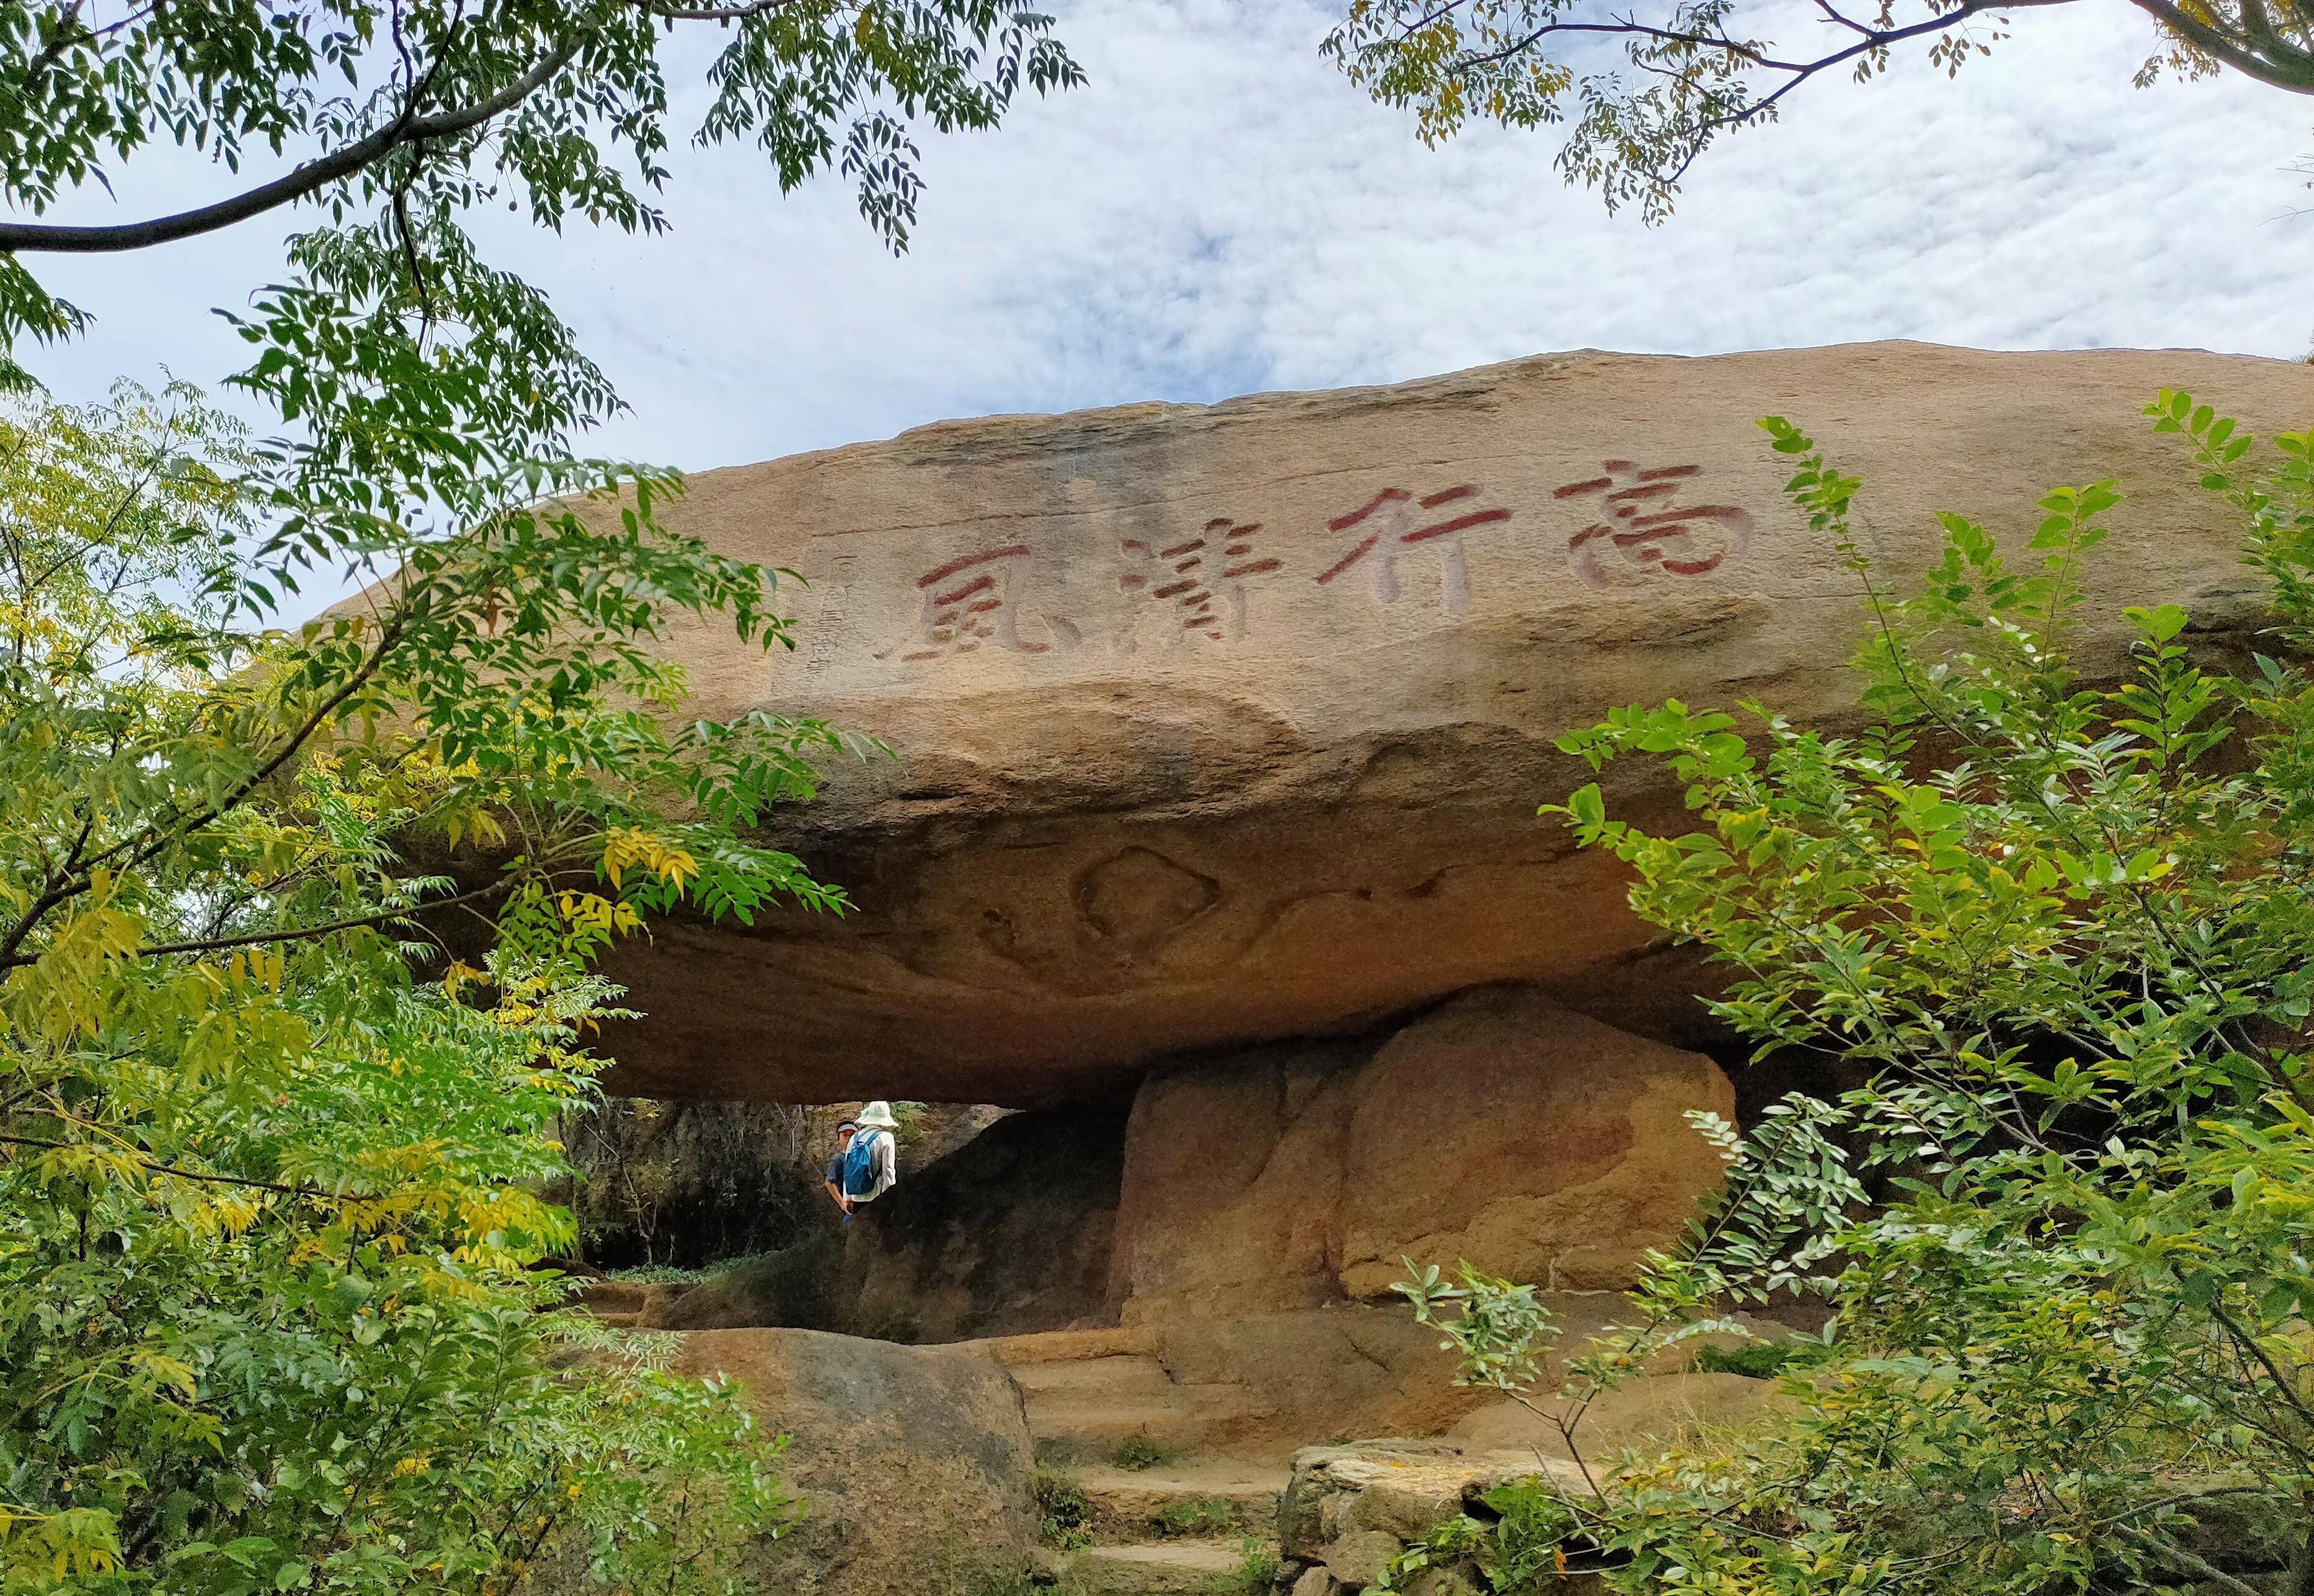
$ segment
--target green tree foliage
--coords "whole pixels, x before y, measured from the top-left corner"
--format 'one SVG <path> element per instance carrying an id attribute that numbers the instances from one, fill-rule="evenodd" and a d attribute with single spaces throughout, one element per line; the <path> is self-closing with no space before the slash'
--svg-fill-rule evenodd
<path id="1" fill-rule="evenodd" d="M 979 0 L 208 0 L 200 4 L 0 0 L 0 384 L 26 389 L 25 342 L 71 336 L 84 318 L 36 276 L 44 256 L 152 249 L 278 212 L 298 218 L 280 277 L 229 315 L 252 358 L 233 381 L 285 424 L 255 441 L 181 389 L 82 410 L 30 404 L 0 420 L 0 1592 L 514 1591 L 543 1566 L 624 1590 L 711 1590 L 735 1578 L 729 1554 L 781 1512 L 764 1441 L 724 1392 L 665 1379 L 631 1349 L 582 1348 L 533 1265 L 569 1240 L 570 1219 L 533 1195 L 565 1164 L 540 1127 L 591 1089 L 583 1036 L 617 996 L 587 973 L 607 941 L 676 906 L 747 920 L 773 901 L 833 909 L 842 898 L 756 837 L 773 806 L 808 797 L 835 731 L 758 711 L 722 724 L 683 717 L 684 679 L 658 647 L 671 618 L 710 618 L 755 646 L 788 646 L 773 572 L 716 555 L 658 525 L 674 476 L 573 455 L 574 440 L 619 401 L 536 289 L 483 260 L 468 224 L 483 208 L 656 234 L 674 61 L 704 62 L 710 101 L 696 141 L 754 143 L 790 188 L 830 167 L 855 183 L 870 225 L 904 248 L 919 190 L 914 130 L 992 128 L 1019 96 L 1082 81 L 1040 13 Z M 225 196 L 165 216 L 72 225 L 43 215 L 163 139 L 210 159 Z M 365 597 L 282 630 L 315 575 L 374 578 Z M 438 957 L 443 916 L 462 917 L 472 964 Z"/>
<path id="2" fill-rule="evenodd" d="M 613 401 L 608 385 L 531 286 L 481 261 L 464 224 L 480 208 L 499 205 L 555 231 L 574 221 L 651 234 L 667 225 L 655 198 L 667 179 L 669 62 L 704 63 L 711 96 L 695 144 L 753 143 L 790 190 L 830 166 L 856 185 L 861 213 L 894 247 L 905 247 L 920 190 L 914 129 L 985 129 L 996 125 L 1021 90 L 1055 91 L 1082 81 L 1040 13 L 985 0 L 206 0 L 201 5 L 78 0 L 0 0 L 0 201 L 32 217 L 163 139 L 214 158 L 234 182 L 221 198 L 173 214 L 100 225 L 0 221 L 0 348 L 72 334 L 82 313 L 39 285 L 27 257 L 151 249 L 296 206 L 313 225 L 291 238 L 290 273 L 235 322 L 263 354 L 246 381 L 296 419 L 334 438 L 314 463 L 336 463 L 354 486 L 370 428 L 424 441 L 455 472 L 478 449 L 514 449 L 596 418 Z M 243 178 L 243 162 L 279 173 Z"/>
<path id="3" fill-rule="evenodd" d="M 1915 47 L 1948 76 L 2007 37 L 2013 12 L 2076 3 L 2072 0 L 1882 0 L 1848 10 L 1822 0 L 1813 12 L 1788 13 L 1829 30 L 1815 41 L 1784 45 L 1763 34 L 1771 7 L 1730 0 L 1676 0 L 1646 10 L 1577 4 L 1577 0 L 1353 0 L 1322 48 L 1350 78 L 1384 105 L 1415 110 L 1426 143 L 1450 137 L 1474 117 L 1519 129 L 1563 125 L 1567 136 L 1556 161 L 1564 177 L 1598 190 L 1611 210 L 1635 202 L 1651 223 L 1670 214 L 1687 169 L 1723 134 L 1776 119 L 1787 98 L 1823 75 L 1844 75 L 1859 84 L 1886 71 L 1899 50 Z M 2286 92 L 2314 95 L 2314 0 L 2130 0 L 2152 21 L 2158 48 L 2137 75 L 2142 87 L 2168 70 L 2193 77 L 2230 71 Z"/>
<path id="4" fill-rule="evenodd" d="M 410 551 L 403 572 L 371 597 L 287 631 L 269 629 L 261 565 L 285 463 L 185 392 L 122 391 L 104 408 L 24 407 L 0 424 L 0 1590 L 15 1592 L 508 1592 L 545 1564 L 623 1589 L 724 1589 L 748 1532 L 780 1517 L 768 1444 L 727 1392 L 658 1373 L 649 1348 L 583 1336 L 535 1265 L 570 1240 L 570 1218 L 534 1194 L 566 1165 L 544 1127 L 593 1090 L 583 1036 L 617 996 L 587 970 L 609 939 L 676 904 L 746 919 L 769 900 L 840 906 L 794 860 L 744 840 L 774 802 L 809 795 L 812 753 L 843 745 L 826 727 L 755 713 L 727 725 L 676 718 L 684 679 L 653 648 L 670 615 L 716 616 L 763 647 L 783 641 L 770 572 L 714 556 L 654 519 L 670 483 L 629 473 L 614 497 L 541 499 L 592 468 L 520 473 L 491 512 Z M 423 927 L 468 918 L 478 963 L 443 957 Z M 412 862 L 464 850 L 456 880 Z"/>
<path id="5" fill-rule="evenodd" d="M 1834 1311 L 1825 1345 L 1788 1363 L 1795 1412 L 1735 1450 L 1700 1446 L 1662 1459 L 1585 1459 L 1581 1483 L 1506 1492 L 1498 1525 L 1462 1524 L 1415 1558 L 1474 1555 L 1503 1590 L 1548 1590 L 1563 1566 L 1603 1568 L 1612 1589 L 1731 1595 L 2253 1589 L 2211 1560 L 2227 1524 L 2262 1523 L 2287 1542 L 2286 1591 L 2314 1591 L 2314 682 L 2286 659 L 2314 643 L 2314 433 L 2281 437 L 2257 468 L 2248 436 L 2180 393 L 2151 410 L 2241 519 L 2248 562 L 2272 587 L 2274 653 L 2239 677 L 2195 663 L 2186 613 L 2167 603 L 2125 612 L 2138 639 L 2117 685 L 2095 685 L 2076 658 L 2083 572 L 2119 495 L 2109 482 L 2053 492 L 2020 562 L 1972 521 L 1945 516 L 1944 559 L 1911 597 L 1884 595 L 1848 530 L 1858 487 L 1785 421 L 1762 423 L 1797 468 L 1788 491 L 1867 585 L 1872 730 L 1850 738 L 1670 703 L 1624 710 L 1561 745 L 1598 766 L 1636 756 L 1668 764 L 1700 824 L 1687 835 L 1656 836 L 1612 817 L 1595 785 L 1550 810 L 1632 868 L 1637 910 L 1733 968 L 1718 1015 L 1767 1054 L 1802 1048 L 1868 1068 L 1870 1083 L 1835 1103 L 1787 1098 L 1745 1137 L 1703 1118 L 1731 1165 L 1725 1192 L 1680 1247 L 1650 1261 L 1629 1325 L 1577 1356 L 1567 1399 L 1545 1406 L 1577 1450 L 1589 1402 L 1696 1335 L 1739 1330 L 1727 1310 L 1786 1292 L 1823 1292 Z M 1529 1397 L 1553 1319 L 1531 1290 L 1473 1274 L 1444 1283 L 1434 1270 L 1402 1288 L 1464 1354 L 1466 1379 Z"/>

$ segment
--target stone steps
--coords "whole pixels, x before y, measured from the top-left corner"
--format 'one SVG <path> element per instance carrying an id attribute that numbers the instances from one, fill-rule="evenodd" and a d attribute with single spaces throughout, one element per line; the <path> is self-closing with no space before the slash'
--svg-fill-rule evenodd
<path id="1" fill-rule="evenodd" d="M 1145 1544 L 1092 1547 L 1071 1555 L 1063 1588 L 1073 1596 L 1255 1596 L 1246 1578 L 1246 1554 L 1241 1541 L 1172 1540 Z"/>
<path id="2" fill-rule="evenodd" d="M 570 1301 L 599 1317 L 614 1320 L 620 1315 L 630 1316 L 626 1322 L 643 1309 L 650 1295 L 650 1286 L 643 1283 L 606 1279 L 584 1282 Z"/>
<path id="3" fill-rule="evenodd" d="M 1292 1468 L 1226 1457 L 1200 1457 L 1144 1468 L 1118 1468 L 1108 1463 L 1071 1469 L 1068 1476 L 1092 1512 L 1093 1532 L 1119 1542 L 1201 1536 L 1254 1536 L 1267 1541 L 1277 1533 L 1277 1501 L 1285 1492 Z"/>
<path id="4" fill-rule="evenodd" d="M 1087 1501 L 1093 1533 L 1100 1539 L 1118 1543 L 1219 1537 L 1251 1537 L 1266 1542 L 1276 1537 L 1279 1502 L 1291 1474 L 1288 1468 L 1239 1459 L 1190 1459 L 1137 1469 L 1100 1464 L 1068 1470 L 1071 1481 Z"/>
<path id="5" fill-rule="evenodd" d="M 1147 1326 L 1077 1330 L 1063 1330 L 974 1339 L 956 1344 L 982 1353 L 1006 1366 L 1076 1362 L 1117 1355 L 1154 1355 L 1159 1345 L 1158 1334 Z"/>
<path id="6" fill-rule="evenodd" d="M 1010 1371 L 1022 1391 L 1031 1433 L 1039 1440 L 1082 1454 L 1100 1454 L 1129 1438 L 1142 1437 L 1161 1447 L 1186 1448 L 1226 1431 L 1234 1421 L 1259 1417 L 1263 1410 L 1255 1393 L 1243 1385 L 1178 1385 L 1154 1357 L 1138 1354 L 1111 1354 L 1065 1362 L 1019 1362 Z"/>

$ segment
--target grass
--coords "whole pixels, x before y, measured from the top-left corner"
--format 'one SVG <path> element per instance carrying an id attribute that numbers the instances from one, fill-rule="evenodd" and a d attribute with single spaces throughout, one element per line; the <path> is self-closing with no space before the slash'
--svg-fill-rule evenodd
<path id="1" fill-rule="evenodd" d="M 1070 1477 L 1059 1469 L 1040 1466 L 1034 1471 L 1032 1486 L 1039 1517 L 1039 1536 L 1046 1545 L 1063 1551 L 1079 1550 L 1091 1543 L 1090 1503 Z"/>
<path id="2" fill-rule="evenodd" d="M 688 1268 L 662 1265 L 640 1265 L 607 1271 L 607 1278 L 617 1282 L 646 1284 L 667 1283 L 696 1283 L 726 1265 L 719 1263 L 703 1268 Z"/>
<path id="3" fill-rule="evenodd" d="M 1278 1559 L 1275 1551 L 1266 1543 L 1250 1537 L 1241 1542 L 1241 1561 L 1239 1576 L 1244 1596 L 1264 1596 L 1273 1589 L 1278 1569 Z"/>
<path id="4" fill-rule="evenodd" d="M 1751 1342 L 1735 1347 L 1704 1346 L 1697 1354 L 1694 1366 L 1699 1371 L 1732 1373 L 1756 1379 L 1771 1379 L 1820 1363 L 1829 1356 L 1831 1349 L 1824 1343 L 1807 1336 L 1771 1342 Z"/>
<path id="5" fill-rule="evenodd" d="M 1178 1455 L 1177 1450 L 1159 1443 L 1144 1433 L 1125 1437 L 1115 1446 L 1109 1461 L 1117 1468 L 1136 1472 L 1172 1461 Z"/>
<path id="6" fill-rule="evenodd" d="M 1208 1536 L 1237 1527 L 1237 1506 L 1226 1498 L 1210 1497 L 1197 1501 L 1168 1503 L 1152 1516 L 1152 1523 L 1162 1537 Z"/>

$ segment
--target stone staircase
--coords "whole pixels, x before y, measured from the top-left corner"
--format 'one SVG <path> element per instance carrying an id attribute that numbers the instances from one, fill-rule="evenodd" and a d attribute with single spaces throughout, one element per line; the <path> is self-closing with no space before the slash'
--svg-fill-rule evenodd
<path id="1" fill-rule="evenodd" d="M 1083 1503 L 1089 1544 L 1067 1553 L 1059 1581 L 1064 1596 L 1264 1596 L 1263 1569 L 1274 1567 L 1279 1501 L 1290 1474 L 1285 1464 L 1236 1459 L 1185 1457 L 1131 1468 L 1112 1463 L 1058 1464 L 1051 1468 Z"/>
<path id="2" fill-rule="evenodd" d="M 1073 1555 L 1062 1583 L 1063 1596 L 1262 1596 L 1269 1588 L 1266 1580 L 1257 1587 L 1245 1554 L 1239 1543 L 1206 1540 L 1179 1540 L 1091 1547 Z"/>
<path id="3" fill-rule="evenodd" d="M 1099 1456 L 1133 1437 L 1173 1451 L 1203 1445 L 1260 1418 L 1264 1411 L 1257 1393 L 1244 1384 L 1180 1384 L 1157 1359 L 1155 1336 L 1146 1330 L 1126 1328 L 1058 1332 L 987 1339 L 964 1344 L 986 1354 L 1006 1367 L 1023 1392 L 1030 1432 L 1041 1443 L 1082 1456 Z"/>
<path id="4" fill-rule="evenodd" d="M 605 1325 L 617 1327 L 634 1327 L 652 1291 L 647 1283 L 600 1278 L 584 1283 L 572 1300 Z"/>
<path id="5" fill-rule="evenodd" d="M 1245 1456 L 1214 1452 L 1213 1438 L 1261 1416 L 1255 1393 L 1241 1384 L 1183 1385 L 1166 1373 L 1150 1332 L 1127 1328 L 1064 1332 L 989 1339 L 970 1344 L 1007 1367 L 1020 1389 L 1048 1482 L 1082 1504 L 1078 1535 L 1090 1540 L 1065 1552 L 1057 1569 L 1060 1596 L 1263 1596 L 1268 1588 L 1259 1571 L 1274 1565 L 1279 1500 L 1291 1473 L 1285 1459 L 1255 1449 Z"/>

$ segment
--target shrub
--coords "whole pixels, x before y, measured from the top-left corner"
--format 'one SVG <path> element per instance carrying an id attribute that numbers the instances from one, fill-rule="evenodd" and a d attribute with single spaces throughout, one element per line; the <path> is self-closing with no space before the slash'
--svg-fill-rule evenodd
<path id="1" fill-rule="evenodd" d="M 1869 1083 L 1832 1103 L 1787 1098 L 1743 1138 L 1708 1115 L 1695 1118 L 1728 1162 L 1726 1187 L 1679 1247 L 1650 1260 L 1625 1325 L 1570 1362 L 1573 1401 L 1552 1407 L 1585 1472 L 1584 1489 L 1534 1482 L 1489 1498 L 1499 1523 L 1452 1530 L 1499 1590 L 1547 1590 L 1566 1568 L 1599 1570 L 1612 1589 L 1870 1596 L 2250 1586 L 2241 1575 L 2314 1581 L 2304 1503 L 2314 1491 L 2314 683 L 2290 659 L 2314 642 L 2314 433 L 2277 438 L 2270 464 L 2246 468 L 2250 437 L 2184 394 L 2165 393 L 2150 412 L 2240 518 L 2247 561 L 2274 595 L 2269 648 L 2230 675 L 2189 654 L 2191 617 L 2171 602 L 2123 611 L 2135 640 L 2119 681 L 2091 681 L 2076 657 L 2087 568 L 2120 494 L 2109 481 L 2050 493 L 2018 568 L 1975 522 L 1943 516 L 1944 558 L 1910 597 L 1885 594 L 1849 526 L 1858 487 L 1785 421 L 1762 423 L 1797 468 L 1788 491 L 1863 586 L 1869 729 L 1850 737 L 1669 703 L 1621 710 L 1560 745 L 1600 767 L 1634 755 L 1667 763 L 1700 825 L 1662 837 L 1611 817 L 1595 785 L 1549 810 L 1632 869 L 1637 911 L 1732 968 L 1714 1012 L 1764 1053 L 1803 1048 L 1863 1066 Z M 1617 1463 L 1584 1451 L 1585 1398 L 1638 1375 L 1667 1345 L 1737 1327 L 1727 1309 L 1797 1291 L 1830 1297 L 1826 1357 L 1796 1389 L 1797 1411 L 1730 1453 L 1706 1447 Z M 1528 1398 L 1554 1318 L 1527 1287 L 1429 1269 L 1401 1287 L 1463 1353 L 1465 1379 Z M 2221 1512 L 2287 1525 L 2290 1545 L 2232 1544 L 2196 1528 Z"/>
<path id="2" fill-rule="evenodd" d="M 1153 1515 L 1153 1526 L 1164 1537 L 1190 1537 L 1211 1536 L 1234 1527 L 1238 1520 L 1235 1505 L 1226 1498 L 1210 1497 L 1194 1501 L 1168 1503 Z"/>
<path id="3" fill-rule="evenodd" d="M 1773 1341 L 1751 1341 L 1735 1346 L 1706 1345 L 1696 1354 L 1694 1366 L 1699 1371 L 1732 1373 L 1755 1379 L 1770 1379 L 1819 1364 L 1831 1355 L 1831 1346 L 1816 1338 L 1802 1336 Z"/>
<path id="4" fill-rule="evenodd" d="M 501 1596 L 548 1566 L 626 1589 L 722 1593 L 737 1584 L 737 1551 L 782 1517 L 772 1444 L 729 1390 L 664 1374 L 664 1348 L 558 1312 L 563 1284 L 537 1266 L 573 1240 L 571 1216 L 539 1195 L 569 1169 L 547 1127 L 596 1092 L 585 1035 L 622 1010 L 590 965 L 612 939 L 681 901 L 735 913 L 778 898 L 834 903 L 797 865 L 742 840 L 749 817 L 810 786 L 799 727 L 667 726 L 648 711 L 681 695 L 650 647 L 672 605 L 770 638 L 766 575 L 658 530 L 645 479 L 600 531 L 557 497 L 602 483 L 573 463 L 468 482 L 455 533 L 420 538 L 373 523 L 402 569 L 366 600 L 286 634 L 262 624 L 297 572 L 348 551 L 315 534 L 266 455 L 189 392 L 121 391 L 108 407 L 21 406 L 0 423 L 0 1588 L 12 1596 L 248 1596 L 254 1591 Z M 459 960 L 435 940 L 446 913 L 470 926 Z M 463 884 L 410 861 L 460 857 Z"/>
<path id="5" fill-rule="evenodd" d="M 1111 1452 L 1111 1462 L 1115 1467 L 1124 1469 L 1139 1471 L 1170 1462 L 1178 1454 L 1177 1450 L 1156 1442 L 1144 1433 L 1136 1433 L 1120 1440 Z"/>
<path id="6" fill-rule="evenodd" d="M 1033 1473 L 1033 1491 L 1040 1519 L 1040 1536 L 1046 1544 L 1062 1550 L 1074 1550 L 1091 1544 L 1091 1504 L 1073 1478 L 1060 1469 L 1039 1464 Z"/>

